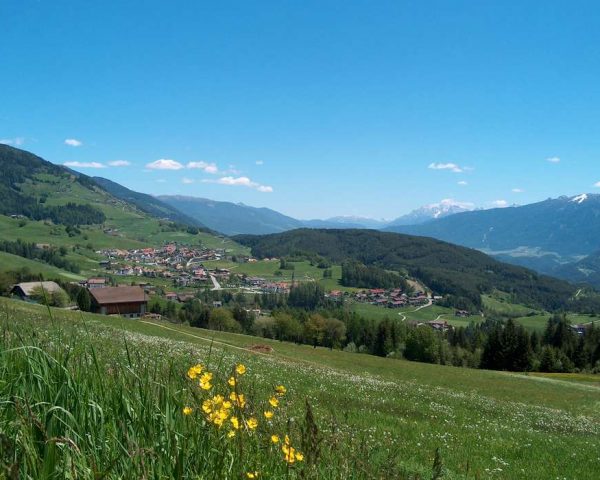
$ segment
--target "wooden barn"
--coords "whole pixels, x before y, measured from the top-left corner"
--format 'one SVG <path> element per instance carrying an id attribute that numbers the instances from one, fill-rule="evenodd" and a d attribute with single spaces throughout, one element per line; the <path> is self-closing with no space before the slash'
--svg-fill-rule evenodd
<path id="1" fill-rule="evenodd" d="M 90 289 L 89 291 L 92 298 L 92 312 L 108 315 L 119 315 L 131 318 L 143 316 L 146 312 L 147 308 L 147 297 L 144 290 L 138 286 L 122 286 L 118 287 L 107 287 Z"/>

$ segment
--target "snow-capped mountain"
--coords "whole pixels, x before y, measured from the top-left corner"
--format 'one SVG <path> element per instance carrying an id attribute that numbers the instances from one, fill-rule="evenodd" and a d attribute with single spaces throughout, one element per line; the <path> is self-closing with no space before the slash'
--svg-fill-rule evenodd
<path id="1" fill-rule="evenodd" d="M 396 219 L 389 223 L 389 226 L 416 225 L 422 224 L 431 220 L 434 220 L 458 213 L 474 210 L 474 204 L 467 202 L 462 202 L 451 199 L 443 199 L 442 201 L 424 206 Z"/>

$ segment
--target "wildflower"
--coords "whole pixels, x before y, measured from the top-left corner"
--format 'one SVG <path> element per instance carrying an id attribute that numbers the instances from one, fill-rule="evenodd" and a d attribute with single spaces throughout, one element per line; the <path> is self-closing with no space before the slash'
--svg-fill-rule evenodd
<path id="1" fill-rule="evenodd" d="M 236 381 L 235 377 L 231 376 L 228 381 L 228 383 L 231 387 L 235 387 L 236 383 Z"/>
<path id="2" fill-rule="evenodd" d="M 210 383 L 213 377 L 213 374 L 209 372 L 205 372 L 200 378 L 199 382 L 200 388 L 205 389 L 203 390 L 208 390 L 212 388 L 212 384 Z"/>
<path id="3" fill-rule="evenodd" d="M 278 407 L 279 403 L 279 400 L 275 397 L 271 397 L 269 400 L 269 404 L 274 408 Z"/>
<path id="4" fill-rule="evenodd" d="M 286 387 L 282 385 L 279 385 L 275 387 L 275 391 L 278 396 L 283 396 L 287 391 Z"/>
<path id="5" fill-rule="evenodd" d="M 267 419 L 271 419 L 273 416 L 274 415 L 272 411 L 264 411 L 264 417 Z"/>
<path id="6" fill-rule="evenodd" d="M 245 397 L 243 394 L 236 394 L 235 392 L 231 392 L 230 397 L 229 397 L 232 402 L 240 408 L 244 408 L 246 404 Z"/>
<path id="7" fill-rule="evenodd" d="M 280 440 L 279 436 L 274 434 L 275 435 L 271 435 L 271 442 L 275 444 L 278 444 Z"/>
<path id="8" fill-rule="evenodd" d="M 236 433 L 234 430 L 230 430 L 227 435 L 227 438 L 231 438 L 235 437 Z"/>
<path id="9" fill-rule="evenodd" d="M 251 417 L 247 420 L 246 424 L 249 429 L 253 430 L 257 428 L 258 424 L 257 418 Z"/>
<path id="10" fill-rule="evenodd" d="M 253 471 L 255 472 L 247 472 L 246 475 L 248 479 L 254 479 L 258 478 L 259 475 L 257 471 Z"/>
<path id="11" fill-rule="evenodd" d="M 242 364 L 238 364 L 235 369 L 237 374 L 240 375 L 244 375 L 246 372 L 246 367 Z"/>
<path id="12" fill-rule="evenodd" d="M 183 414 L 185 415 L 189 415 L 191 414 L 193 410 L 189 407 L 187 406 L 183 408 Z"/>
<path id="13" fill-rule="evenodd" d="M 194 379 L 199 375 L 200 375 L 203 369 L 203 367 L 200 363 L 189 368 L 187 375 L 190 379 Z"/>
<path id="14" fill-rule="evenodd" d="M 287 463 L 292 464 L 298 461 L 303 461 L 304 457 L 302 453 L 298 451 L 293 447 L 288 444 L 282 445 L 282 450 L 284 454 L 284 459 Z"/>
<path id="15" fill-rule="evenodd" d="M 234 416 L 230 418 L 230 422 L 232 423 L 234 429 L 237 430 L 239 429 L 239 419 L 236 417 Z"/>
<path id="16" fill-rule="evenodd" d="M 208 399 L 203 402 L 202 407 L 203 411 L 207 414 L 210 414 L 212 411 L 212 401 Z"/>

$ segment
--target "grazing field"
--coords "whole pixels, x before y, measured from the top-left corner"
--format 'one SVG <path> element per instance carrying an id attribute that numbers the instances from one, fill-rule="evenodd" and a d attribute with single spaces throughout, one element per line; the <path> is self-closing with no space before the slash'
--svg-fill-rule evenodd
<path id="1" fill-rule="evenodd" d="M 46 278 L 60 278 L 73 281 L 84 279 L 81 275 L 75 274 L 58 268 L 39 261 L 37 261 L 10 254 L 5 252 L 0 252 L 0 260 L 1 270 L 12 270 L 16 271 L 26 267 L 33 274 L 42 275 Z"/>
<path id="2" fill-rule="evenodd" d="M 15 301 L 0 299 L 0 312 L 3 334 L 0 338 L 0 424 L 3 473 L 17 471 L 22 478 L 250 478 L 246 474 L 257 472 L 259 478 L 378 478 L 430 478 L 440 472 L 448 479 L 471 478 L 530 479 L 535 478 L 595 479 L 600 465 L 600 389 L 592 382 L 473 370 L 393 360 L 173 325 L 52 310 Z M 213 390 L 203 390 L 184 375 L 188 368 L 199 362 L 214 373 L 214 391 L 223 392 L 234 365 L 241 363 L 247 368 L 237 385 L 246 395 L 247 406 L 241 417 L 255 410 L 258 426 L 248 420 L 232 439 L 227 436 L 232 427 L 220 428 L 206 422 L 201 403 Z M 288 465 L 281 444 L 286 433 L 301 456 Z M 266 401 L 280 383 L 288 390 L 276 409 L 267 405 Z M 247 348 L 259 344 L 272 349 L 270 354 L 251 353 Z M 274 417 L 267 421 L 262 413 L 267 408 L 275 411 Z M 278 434 L 280 443 L 271 443 L 271 434 Z M 433 469 L 436 448 L 440 454 Z M 308 416 L 306 402 L 313 408 Z"/>
<path id="3" fill-rule="evenodd" d="M 256 262 L 240 263 L 236 263 L 229 261 L 208 261 L 202 263 L 208 268 L 225 268 L 229 269 L 234 273 L 260 277 L 270 281 L 291 281 L 293 275 L 295 281 L 318 281 L 323 287 L 325 291 L 338 290 L 351 292 L 360 290 L 360 289 L 349 287 L 345 287 L 339 284 L 341 277 L 341 265 L 333 265 L 330 269 L 332 273 L 332 277 L 327 279 L 323 278 L 323 271 L 325 270 L 310 264 L 308 261 L 294 262 L 288 262 L 295 267 L 293 270 L 280 270 L 280 264 L 279 260 L 261 260 Z"/>

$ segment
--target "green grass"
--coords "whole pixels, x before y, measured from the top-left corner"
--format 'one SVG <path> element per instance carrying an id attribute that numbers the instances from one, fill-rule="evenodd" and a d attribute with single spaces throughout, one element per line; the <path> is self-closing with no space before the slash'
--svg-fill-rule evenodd
<path id="1" fill-rule="evenodd" d="M 258 470 L 263 478 L 306 478 L 432 478 L 433 451 L 439 447 L 444 466 L 444 478 L 498 478 L 515 479 L 548 478 L 597 479 L 600 442 L 600 389 L 593 383 L 498 372 L 472 370 L 387 359 L 172 325 L 57 311 L 51 321 L 45 308 L 2 299 L 0 305 L 3 334 L 0 338 L 0 428 L 4 442 L 1 457 L 5 464 L 20 458 L 20 475 L 31 478 L 93 478 L 93 472 L 106 473 L 105 478 L 243 478 L 245 471 Z M 188 366 L 197 362 L 208 363 L 220 382 L 229 375 L 229 367 L 240 360 L 249 368 L 242 384 L 250 403 L 260 407 L 274 384 L 284 383 L 289 391 L 272 427 L 261 421 L 260 434 L 227 440 L 223 432 L 203 423 L 198 412 L 184 418 L 180 410 L 186 405 L 197 407 L 203 394 L 183 376 Z M 322 447 L 321 456 L 313 467 L 307 460 L 287 472 L 280 453 L 260 440 L 265 435 L 290 429 L 293 443 L 301 444 L 306 399 L 313 407 Z M 271 345 L 274 353 L 266 355 L 251 354 L 246 348 L 257 343 Z"/>
<path id="2" fill-rule="evenodd" d="M 46 278 L 60 278 L 73 281 L 80 280 L 84 278 L 80 275 L 69 272 L 41 262 L 21 257 L 4 252 L 0 252 L 0 264 L 2 269 L 7 271 L 11 270 L 15 271 L 24 268 L 28 268 L 32 274 L 42 275 Z"/>
<path id="3" fill-rule="evenodd" d="M 234 273 L 260 277 L 272 281 L 291 281 L 293 274 L 295 281 L 318 281 L 326 291 L 337 290 L 352 292 L 360 290 L 355 288 L 341 286 L 339 282 L 341 278 L 341 265 L 335 265 L 331 267 L 332 274 L 332 278 L 326 279 L 323 278 L 323 269 L 310 265 L 309 261 L 293 262 L 294 270 L 280 270 L 280 262 L 260 260 L 256 262 L 240 263 L 235 263 L 228 261 L 208 261 L 203 264 L 208 268 L 225 268 L 229 269 Z M 282 275 L 276 275 L 277 271 L 281 271 Z"/>

